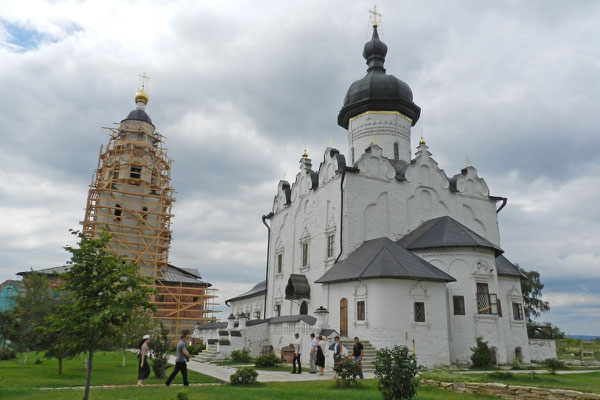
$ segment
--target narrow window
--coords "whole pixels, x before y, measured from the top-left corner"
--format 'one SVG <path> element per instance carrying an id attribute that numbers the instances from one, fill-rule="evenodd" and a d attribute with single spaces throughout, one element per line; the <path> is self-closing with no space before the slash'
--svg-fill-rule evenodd
<path id="1" fill-rule="evenodd" d="M 499 299 L 497 301 L 497 313 L 498 317 L 502 317 L 502 312 L 501 303 Z"/>
<path id="2" fill-rule="evenodd" d="M 327 256 L 328 258 L 332 258 L 334 255 L 334 240 L 335 236 L 333 235 L 329 235 L 327 238 Z"/>
<path id="3" fill-rule="evenodd" d="M 133 179 L 140 179 L 141 177 L 142 167 L 138 166 L 131 166 L 130 169 L 130 178 Z"/>
<path id="4" fill-rule="evenodd" d="M 490 308 L 491 310 L 489 295 L 489 289 L 487 283 L 477 283 L 477 291 L 476 295 L 478 314 L 490 314 Z"/>
<path id="5" fill-rule="evenodd" d="M 283 254 L 278 254 L 277 257 L 277 274 L 282 273 L 283 259 Z"/>
<path id="6" fill-rule="evenodd" d="M 121 219 L 122 212 L 121 207 L 119 204 L 115 204 L 114 214 L 117 221 L 120 221 Z"/>
<path id="7" fill-rule="evenodd" d="M 455 315 L 465 315 L 465 311 L 464 296 L 453 296 L 454 314 Z"/>
<path id="8" fill-rule="evenodd" d="M 365 319 L 365 301 L 357 301 L 356 306 L 357 304 L 357 320 L 360 321 L 364 321 Z"/>
<path id="9" fill-rule="evenodd" d="M 112 177 L 113 180 L 117 180 L 119 177 L 119 173 L 120 167 L 119 163 L 116 163 L 113 168 L 113 172 Z"/>
<path id="10" fill-rule="evenodd" d="M 522 304 L 520 303 L 514 303 L 513 301 L 512 306 L 513 310 L 513 314 L 514 320 L 521 321 L 519 320 L 523 320 L 523 311 Z"/>
<path id="11" fill-rule="evenodd" d="M 394 143 L 394 159 L 398 160 L 399 158 L 399 147 L 398 143 Z"/>
<path id="12" fill-rule="evenodd" d="M 199 298 L 200 297 L 194 296 L 193 299 L 194 304 L 196 302 L 198 302 Z"/>
<path id="13" fill-rule="evenodd" d="M 165 299 L 164 295 L 159 295 L 158 298 L 158 302 L 164 302 L 165 300 Z"/>
<path id="14" fill-rule="evenodd" d="M 308 266 L 308 243 L 303 243 L 302 246 L 302 266 Z"/>
<path id="15" fill-rule="evenodd" d="M 274 307 L 275 316 L 278 317 L 280 316 L 281 312 L 281 306 L 280 304 L 276 304 Z"/>
<path id="16" fill-rule="evenodd" d="M 353 146 L 351 149 L 351 159 L 352 165 L 354 164 L 355 160 L 355 154 Z"/>
<path id="17" fill-rule="evenodd" d="M 415 322 L 425 322 L 425 307 L 424 302 L 415 302 L 414 305 L 414 318 Z"/>
<path id="18" fill-rule="evenodd" d="M 308 305 L 306 301 L 303 301 L 301 304 L 300 308 L 300 312 L 298 312 L 302 315 L 307 315 L 308 313 Z"/>
<path id="19" fill-rule="evenodd" d="M 143 207 L 142 216 L 145 221 L 147 219 L 147 215 L 148 209 L 147 207 Z"/>

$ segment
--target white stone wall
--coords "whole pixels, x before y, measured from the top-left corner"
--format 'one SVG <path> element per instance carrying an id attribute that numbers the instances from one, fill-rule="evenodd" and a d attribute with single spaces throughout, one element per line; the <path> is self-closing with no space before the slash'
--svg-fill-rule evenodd
<path id="1" fill-rule="evenodd" d="M 348 127 L 348 151 L 347 155 L 348 165 L 353 165 L 373 142 L 380 146 L 384 151 L 384 155 L 388 158 L 395 159 L 394 148 L 394 144 L 398 144 L 398 159 L 406 161 L 410 161 L 411 157 L 410 138 L 411 132 L 411 121 L 406 117 L 395 111 L 369 111 L 351 120 Z M 351 158 L 354 150 L 354 159 Z"/>
<path id="2" fill-rule="evenodd" d="M 507 362 L 510 363 L 516 360 L 516 349 L 520 347 L 522 360 L 525 364 L 531 361 L 531 349 L 530 342 L 527 335 L 526 320 L 515 320 L 512 307 L 513 302 L 523 303 L 520 280 L 518 277 L 498 276 L 499 288 L 499 299 L 501 299 L 503 307 L 503 323 L 505 334 L 506 342 Z"/>
<path id="3" fill-rule="evenodd" d="M 540 362 L 549 359 L 557 357 L 556 349 L 556 345 L 554 340 L 537 339 L 529 339 L 529 350 L 531 361 L 536 361 Z"/>
<path id="4" fill-rule="evenodd" d="M 230 312 L 236 316 L 242 313 L 242 312 L 249 316 L 249 319 L 262 319 L 264 312 L 264 305 L 265 295 L 263 294 L 258 295 L 238 300 L 234 300 L 229 302 Z M 260 313 L 260 318 L 258 318 L 256 312 Z"/>
<path id="5" fill-rule="evenodd" d="M 329 285 L 328 295 L 329 325 L 336 330 L 340 331 L 340 300 L 345 297 L 348 302 L 348 338 L 357 336 L 361 339 L 369 341 L 374 347 L 379 348 L 402 345 L 412 348 L 414 341 L 418 364 L 430 367 L 451 364 L 448 343 L 447 312 L 445 284 L 441 282 L 434 282 L 388 279 L 366 280 L 359 282 L 349 282 Z M 414 322 L 414 302 L 425 302 L 426 322 Z M 357 321 L 356 301 L 365 301 L 366 311 L 366 321 Z"/>

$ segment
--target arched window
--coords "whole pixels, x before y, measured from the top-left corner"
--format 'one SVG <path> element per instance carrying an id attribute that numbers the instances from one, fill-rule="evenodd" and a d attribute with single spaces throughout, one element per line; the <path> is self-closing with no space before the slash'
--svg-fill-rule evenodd
<path id="1" fill-rule="evenodd" d="M 521 347 L 516 347 L 515 350 L 515 359 L 520 362 L 522 362 L 522 351 Z"/>
<path id="2" fill-rule="evenodd" d="M 145 221 L 147 218 L 148 209 L 147 207 L 143 207 L 142 216 Z"/>
<path id="3" fill-rule="evenodd" d="M 307 315 L 308 313 L 308 305 L 306 301 L 304 301 L 301 303 L 300 310 L 300 314 L 303 315 Z"/>
<path id="4" fill-rule="evenodd" d="M 398 143 L 394 143 L 394 159 L 398 160 L 399 158 L 399 147 Z"/>
<path id="5" fill-rule="evenodd" d="M 120 221 L 121 219 L 122 212 L 121 207 L 119 204 L 115 204 L 114 214 L 117 221 Z"/>

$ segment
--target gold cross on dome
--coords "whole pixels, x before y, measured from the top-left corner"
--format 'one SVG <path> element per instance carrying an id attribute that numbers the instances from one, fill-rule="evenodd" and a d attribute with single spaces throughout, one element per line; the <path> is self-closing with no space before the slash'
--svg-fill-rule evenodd
<path id="1" fill-rule="evenodd" d="M 471 166 L 471 160 L 468 154 L 467 154 L 465 158 L 466 167 L 467 166 Z"/>
<path id="2" fill-rule="evenodd" d="M 144 72 L 143 73 L 139 75 L 140 81 L 140 88 L 144 90 L 145 86 L 150 79 L 150 78 L 151 77 Z"/>
<path id="3" fill-rule="evenodd" d="M 377 18 L 382 16 L 382 14 L 377 12 L 377 10 L 376 5 L 374 5 L 372 10 L 369 9 L 368 12 L 373 15 L 372 16 L 371 18 L 372 20 L 372 25 L 373 27 L 377 27 L 379 22 Z"/>

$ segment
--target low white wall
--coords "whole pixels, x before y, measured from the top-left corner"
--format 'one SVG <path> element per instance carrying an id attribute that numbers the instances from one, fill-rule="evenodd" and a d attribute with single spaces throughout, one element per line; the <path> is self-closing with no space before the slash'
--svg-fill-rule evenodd
<path id="1" fill-rule="evenodd" d="M 529 339 L 529 349 L 531 361 L 544 361 L 544 360 L 557 357 L 556 349 L 556 345 L 554 340 L 539 339 Z"/>

